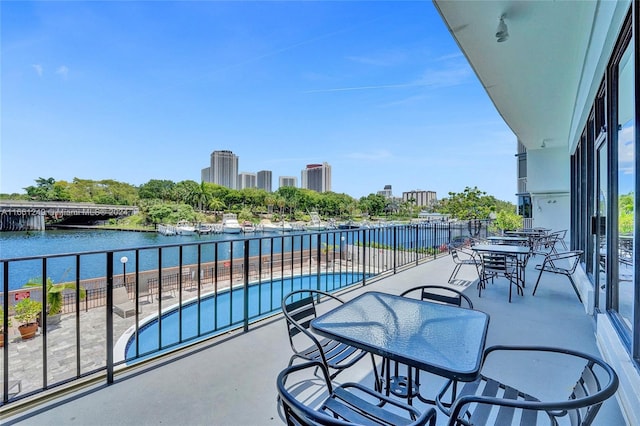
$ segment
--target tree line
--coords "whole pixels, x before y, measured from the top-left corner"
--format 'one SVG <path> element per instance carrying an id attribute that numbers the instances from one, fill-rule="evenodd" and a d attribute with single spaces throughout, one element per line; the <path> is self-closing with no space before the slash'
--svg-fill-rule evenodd
<path id="1" fill-rule="evenodd" d="M 203 222 L 210 221 L 210 217 L 226 212 L 239 213 L 239 218 L 249 220 L 264 214 L 271 214 L 287 220 L 307 220 L 309 212 L 314 211 L 325 217 L 348 219 L 364 216 L 375 217 L 416 217 L 424 207 L 417 206 L 414 199 L 406 200 L 388 199 L 378 194 L 372 194 L 356 199 L 348 195 L 331 192 L 319 193 L 312 190 L 293 187 L 282 187 L 273 192 L 252 188 L 236 190 L 212 183 L 187 180 L 177 182 L 153 179 L 137 187 L 133 185 L 113 180 L 90 180 L 75 178 L 70 182 L 41 177 L 35 180 L 35 185 L 25 187 L 26 194 L 2 194 L 2 198 L 42 201 L 63 201 L 118 205 L 139 206 L 141 217 L 134 219 L 142 223 L 174 223 L 180 220 Z M 450 192 L 448 197 L 429 207 L 431 211 L 446 214 L 459 219 L 487 219 L 492 213 L 507 212 L 515 215 L 515 207 L 512 203 L 498 200 L 475 187 L 468 187 L 461 193 Z"/>

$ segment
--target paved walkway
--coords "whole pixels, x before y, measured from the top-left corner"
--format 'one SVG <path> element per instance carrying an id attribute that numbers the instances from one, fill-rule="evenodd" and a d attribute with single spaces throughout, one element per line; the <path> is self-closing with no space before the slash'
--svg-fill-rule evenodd
<path id="1" fill-rule="evenodd" d="M 107 348 L 106 340 L 107 320 L 106 306 L 80 311 L 77 323 L 75 313 L 63 314 L 60 323 L 56 325 L 48 325 L 47 336 L 47 386 L 106 368 Z M 43 349 L 44 338 L 41 327 L 34 338 L 22 341 L 14 320 L 9 339 L 9 381 L 20 381 L 22 394 L 45 387 L 42 368 L 44 364 Z M 151 297 L 140 297 L 139 316 L 141 321 L 147 317 L 158 314 L 160 300 L 153 294 Z M 113 314 L 114 332 L 114 345 L 118 344 L 118 339 L 130 328 L 135 325 L 135 315 L 124 318 Z M 219 280 L 215 287 L 211 280 L 202 284 L 201 295 L 229 289 L 229 280 Z M 177 306 L 179 299 L 176 294 L 172 295 L 167 292 L 166 297 L 163 296 L 161 309 L 164 310 L 172 306 Z M 197 294 L 197 286 L 190 286 L 182 292 L 182 301 L 195 298 Z M 234 279 L 234 285 L 243 285 L 242 277 Z M 76 324 L 79 324 L 80 341 L 78 346 Z M 80 348 L 80 357 L 79 366 L 76 347 Z M 124 354 L 114 354 L 116 361 Z M 280 279 L 279 273 L 273 275 L 273 279 Z M 265 274 L 264 279 L 272 279 L 271 275 Z M 290 276 L 290 271 L 285 271 L 285 277 Z M 308 267 L 301 272 L 309 274 Z M 299 267 L 294 273 L 300 274 Z M 4 354 L 0 350 L 0 360 Z M 1 373 L 3 363 L 0 364 Z M 337 268 L 335 272 L 340 272 Z"/>
<path id="2" fill-rule="evenodd" d="M 142 367 L 117 374 L 114 385 L 99 384 L 37 405 L 25 412 L 18 412 L 0 418 L 3 425 L 37 426 L 83 425 L 191 425 L 279 425 L 283 423 L 276 401 L 275 377 L 286 365 L 291 353 L 282 316 L 278 315 L 253 326 L 248 333 L 238 332 L 228 334 Z M 465 294 L 472 298 L 474 307 L 491 315 L 487 344 L 532 344 L 561 346 L 598 354 L 591 317 L 585 314 L 566 278 L 549 274 L 535 296 L 531 295 L 533 285 L 527 285 L 524 296 L 515 296 L 512 303 L 507 303 L 508 285 L 505 280 L 497 280 L 478 297 L 474 282 L 476 278 L 471 268 L 463 268 L 454 286 L 466 289 Z M 397 294 L 415 285 L 445 283 L 453 267 L 450 256 L 394 274 L 365 286 L 359 286 L 339 293 L 345 301 L 365 291 L 382 291 Z M 616 398 L 610 398 L 603 406 L 593 426 L 623 426 L 624 422 Z M 359 381 L 366 385 L 373 384 L 370 361 L 366 358 L 339 376 L 339 381 Z M 505 365 L 501 370 L 504 374 L 520 376 L 536 366 L 537 361 L 517 358 L 514 365 Z M 549 389 L 549 376 L 527 374 L 529 389 L 535 394 Z M 528 284 L 536 280 L 535 270 L 527 274 Z M 438 416 L 438 426 L 446 425 L 446 417 Z M 438 378 L 434 376 L 430 386 L 439 386 Z"/>

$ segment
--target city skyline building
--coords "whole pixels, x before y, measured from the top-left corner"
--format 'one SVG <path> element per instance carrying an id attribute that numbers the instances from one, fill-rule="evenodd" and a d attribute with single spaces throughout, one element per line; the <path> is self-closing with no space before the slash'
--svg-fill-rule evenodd
<path id="1" fill-rule="evenodd" d="M 387 199 L 393 198 L 392 189 L 392 185 L 388 184 L 384 186 L 384 189 L 377 192 L 378 195 L 382 195 L 383 196 Z"/>
<path id="2" fill-rule="evenodd" d="M 297 177 L 293 176 L 280 176 L 279 179 L 279 188 L 282 187 L 297 187 Z"/>
<path id="3" fill-rule="evenodd" d="M 211 167 L 206 167 L 201 170 L 201 182 L 211 182 Z"/>
<path id="4" fill-rule="evenodd" d="M 331 192 L 331 166 L 326 162 L 319 164 L 308 164 L 305 169 L 302 170 L 301 175 L 301 187 L 307 189 L 313 190 L 320 193 L 325 192 Z"/>
<path id="5" fill-rule="evenodd" d="M 238 169 L 239 157 L 233 154 L 233 152 L 228 150 L 218 150 L 212 152 L 210 157 L 209 178 L 208 182 L 218 184 L 233 189 L 238 189 Z"/>
<path id="6" fill-rule="evenodd" d="M 210 157 L 210 166 L 201 169 L 201 181 L 218 184 L 231 189 L 240 190 L 246 188 L 255 188 L 262 189 L 268 192 L 273 192 L 273 172 L 269 170 L 261 170 L 257 172 L 238 172 L 239 157 L 230 150 L 214 150 Z M 298 178 L 294 176 L 278 176 L 278 189 L 282 187 L 293 187 L 313 190 L 320 193 L 332 191 L 332 179 L 331 166 L 326 162 L 320 163 L 309 163 L 301 172 L 301 184 L 298 186 Z M 433 206 L 437 201 L 436 193 L 432 191 L 415 190 L 402 193 L 402 201 L 413 199 L 417 206 Z M 393 197 L 392 184 L 386 184 L 383 190 L 379 190 L 374 193 L 384 196 L 388 200 L 394 200 L 398 202 L 399 198 Z"/>
<path id="7" fill-rule="evenodd" d="M 272 192 L 272 171 L 268 170 L 262 170 L 257 172 L 257 188 L 262 189 L 268 192 Z"/>
<path id="8" fill-rule="evenodd" d="M 409 200 L 413 200 L 416 206 L 426 207 L 433 206 L 437 201 L 436 191 L 413 190 L 411 191 L 403 192 L 402 197 L 402 202 L 408 202 Z"/>
<path id="9" fill-rule="evenodd" d="M 257 174 L 249 172 L 242 172 L 238 174 L 238 189 L 252 188 L 256 188 L 257 182 Z"/>

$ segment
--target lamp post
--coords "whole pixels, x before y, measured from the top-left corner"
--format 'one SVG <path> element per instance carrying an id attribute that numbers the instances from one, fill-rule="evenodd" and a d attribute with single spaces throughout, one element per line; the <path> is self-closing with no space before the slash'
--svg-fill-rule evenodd
<path id="1" fill-rule="evenodd" d="M 123 284 L 126 288 L 126 263 L 128 262 L 128 258 L 126 256 L 122 256 L 120 260 L 123 266 Z"/>

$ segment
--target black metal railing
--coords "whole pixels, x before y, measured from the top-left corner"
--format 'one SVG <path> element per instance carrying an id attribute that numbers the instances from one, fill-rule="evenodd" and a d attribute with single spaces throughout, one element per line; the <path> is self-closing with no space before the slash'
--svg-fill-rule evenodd
<path id="1" fill-rule="evenodd" d="M 418 265 L 422 261 L 448 254 L 447 245 L 452 238 L 465 235 L 486 236 L 486 223 L 450 223 L 439 222 L 366 228 L 283 234 L 277 236 L 241 238 L 231 241 L 214 241 L 11 259 L 1 259 L 3 324 L 13 323 L 3 329 L 2 365 L 2 406 L 81 379 L 102 375 L 111 383 L 115 370 L 162 354 L 173 349 L 235 329 L 249 330 L 251 324 L 278 313 L 283 295 L 298 288 L 317 288 L 332 292 L 353 285 L 364 285 L 382 275 Z M 25 297 L 45 304 L 39 316 L 39 331 L 34 338 L 22 340 L 15 315 L 16 304 Z M 49 315 L 46 279 L 54 271 L 64 271 L 70 287 L 62 291 L 62 315 Z M 24 282 L 25 273 L 33 277 L 34 270 L 44 284 L 36 288 L 9 290 L 14 282 Z"/>

